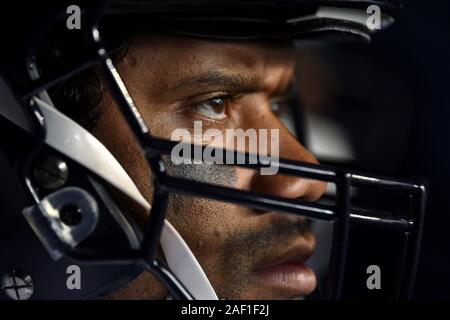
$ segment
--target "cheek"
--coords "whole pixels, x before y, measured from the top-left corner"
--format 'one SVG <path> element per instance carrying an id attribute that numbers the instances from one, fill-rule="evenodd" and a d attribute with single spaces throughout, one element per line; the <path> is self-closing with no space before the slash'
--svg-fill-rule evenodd
<path id="1" fill-rule="evenodd" d="M 251 211 L 245 207 L 239 206 L 224 202 L 214 201 L 202 198 L 184 195 L 172 194 L 170 197 L 167 217 L 180 233 L 186 241 L 200 262 L 202 266 L 207 268 L 216 266 L 227 246 L 239 231 L 247 229 L 249 221 L 248 218 L 253 215 Z M 237 170 L 233 172 L 233 179 L 228 179 L 226 186 L 235 188 L 244 183 L 240 181 L 248 180 L 248 171 L 244 172 Z M 197 179 L 203 176 L 197 172 L 196 179 L 205 182 L 214 183 L 207 178 Z M 185 173 L 184 177 L 194 179 Z M 220 180 L 215 180 L 222 182 L 227 180 L 224 179 Z"/>
<path id="2" fill-rule="evenodd" d="M 167 214 L 167 218 L 172 222 L 191 247 L 196 249 L 199 254 L 215 252 L 210 250 L 205 251 L 200 249 L 217 249 L 223 241 L 234 222 L 232 213 L 235 207 L 226 203 L 222 203 L 199 198 L 195 198 L 182 195 L 171 195 Z"/>
<path id="3" fill-rule="evenodd" d="M 135 183 L 141 192 L 147 200 L 151 200 L 150 172 L 141 151 L 137 144 L 133 135 L 126 122 L 122 117 L 117 107 L 112 106 L 101 108 L 102 114 L 98 122 L 92 132 L 116 158 Z"/>
<path id="4" fill-rule="evenodd" d="M 173 224 L 186 242 L 207 275 L 213 286 L 216 290 L 222 288 L 226 282 L 226 273 L 221 271 L 223 266 L 227 266 L 222 257 L 230 238 L 239 226 L 242 221 L 237 221 L 233 211 L 237 209 L 230 204 L 179 195 L 171 195 L 168 210 L 166 218 Z"/>

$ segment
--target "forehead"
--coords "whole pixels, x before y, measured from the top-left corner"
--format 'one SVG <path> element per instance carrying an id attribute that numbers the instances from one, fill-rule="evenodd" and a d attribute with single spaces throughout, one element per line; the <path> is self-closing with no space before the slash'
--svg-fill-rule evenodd
<path id="1" fill-rule="evenodd" d="M 263 78 L 277 77 L 277 73 L 286 73 L 286 69 L 292 69 L 294 60 L 294 54 L 289 43 L 285 42 L 226 41 L 218 40 L 213 40 L 158 34 L 140 34 L 131 38 L 126 60 L 131 61 L 135 67 L 144 68 L 151 68 L 153 77 L 162 77 L 166 80 L 175 79 L 189 75 L 219 70 L 223 72 L 240 73 Z"/>

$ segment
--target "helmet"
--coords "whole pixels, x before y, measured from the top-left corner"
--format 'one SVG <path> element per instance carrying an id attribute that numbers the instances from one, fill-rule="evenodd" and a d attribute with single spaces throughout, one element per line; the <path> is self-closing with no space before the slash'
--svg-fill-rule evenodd
<path id="1" fill-rule="evenodd" d="M 280 211 L 333 225 L 331 254 L 322 297 L 332 299 L 379 296 L 365 287 L 367 274 L 355 271 L 372 264 L 382 265 L 391 284 L 382 295 L 389 298 L 409 298 L 413 286 L 422 228 L 426 191 L 423 182 L 383 177 L 343 168 L 260 156 L 255 163 L 251 161 L 252 153 L 232 149 L 233 157 L 246 160 L 233 165 L 254 170 L 275 166 L 279 174 L 323 181 L 337 186 L 334 201 L 313 203 L 302 200 L 228 187 L 172 176 L 164 160 L 180 143 L 154 136 L 129 93 L 111 57 L 119 48 L 123 34 L 132 30 L 147 29 L 204 39 L 241 41 L 293 39 L 297 40 L 312 39 L 369 41 L 375 30 L 368 25 L 368 7 L 374 6 L 382 11 L 378 30 L 388 27 L 395 19 L 401 4 L 398 0 L 370 0 L 176 1 L 88 1 L 80 3 L 81 29 L 73 33 L 66 25 L 71 5 L 63 1 L 57 4 L 30 4 L 26 11 L 21 4 L 2 11 L 2 37 L 12 45 L 1 52 L 0 117 L 2 133 L 0 151 L 0 275 L 2 283 L 1 299 L 71 299 L 100 297 L 131 281 L 145 269 L 161 281 L 174 299 L 216 299 L 217 295 L 208 278 L 191 250 L 177 230 L 165 217 L 170 193 L 183 194 L 241 205 L 255 210 Z M 90 132 L 62 113 L 49 92 L 50 88 L 95 65 L 141 149 L 152 174 L 153 197 L 151 205 L 112 153 Z M 121 208 L 111 188 L 150 212 L 144 228 Z M 354 201 L 356 190 L 368 190 L 374 197 L 368 206 Z M 82 288 L 70 288 L 70 276 L 78 267 L 82 272 Z M 375 235 L 385 237 L 391 244 L 381 252 L 370 238 Z M 186 143 L 185 147 L 194 152 L 198 145 Z M 165 262 L 158 258 L 159 245 L 163 251 Z M 214 152 L 223 154 L 224 150 L 215 147 Z M 17 32 L 7 32 L 13 24 Z M 301 121 L 301 116 L 294 116 L 295 121 Z M 200 145 L 202 152 L 208 147 Z"/>

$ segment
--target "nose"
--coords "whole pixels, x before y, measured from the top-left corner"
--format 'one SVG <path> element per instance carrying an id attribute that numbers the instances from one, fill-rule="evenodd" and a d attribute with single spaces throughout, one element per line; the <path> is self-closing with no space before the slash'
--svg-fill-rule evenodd
<path id="1" fill-rule="evenodd" d="M 313 180 L 301 177 L 283 174 L 267 175 L 262 175 L 256 171 L 251 181 L 251 189 L 255 191 L 288 198 L 300 198 L 309 201 L 314 201 L 320 198 L 325 191 L 326 187 L 326 183 L 321 181 Z M 287 129 L 275 115 L 271 115 L 265 119 L 270 123 L 261 124 L 268 128 L 274 128 L 278 129 L 279 135 L 279 156 L 281 158 L 314 164 L 318 164 L 317 159 L 304 147 L 297 140 Z"/>

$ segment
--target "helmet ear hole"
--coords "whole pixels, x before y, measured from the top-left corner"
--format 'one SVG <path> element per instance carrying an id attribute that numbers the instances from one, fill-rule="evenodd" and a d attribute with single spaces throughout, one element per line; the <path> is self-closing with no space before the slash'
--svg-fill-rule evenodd
<path id="1" fill-rule="evenodd" d="M 69 226 L 74 226 L 79 225 L 83 218 L 83 211 L 77 205 L 73 204 L 68 204 L 63 206 L 60 210 L 59 215 L 60 220 L 66 225 Z"/>
<path id="2" fill-rule="evenodd" d="M 94 197 L 86 191 L 77 187 L 67 187 L 50 194 L 41 200 L 39 204 L 33 206 L 25 209 L 23 213 L 27 221 L 33 229 L 53 259 L 58 260 L 69 250 L 75 247 L 84 240 L 91 235 L 96 228 L 99 218 L 99 207 Z"/>

